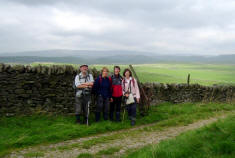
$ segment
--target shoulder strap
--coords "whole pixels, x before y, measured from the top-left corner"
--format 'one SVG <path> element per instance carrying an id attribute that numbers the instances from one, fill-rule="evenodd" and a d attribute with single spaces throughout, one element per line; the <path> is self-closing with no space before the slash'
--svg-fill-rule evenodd
<path id="1" fill-rule="evenodd" d="M 133 86 L 135 89 L 135 83 L 136 81 L 133 77 Z"/>
<path id="2" fill-rule="evenodd" d="M 99 76 L 99 84 L 103 83 L 102 82 L 102 78 L 103 77 Z M 110 86 L 112 84 L 112 80 L 111 76 L 108 77 L 109 79 Z"/>
<path id="3" fill-rule="evenodd" d="M 110 75 L 109 78 L 110 90 L 112 93 L 112 79 Z"/>
<path id="4" fill-rule="evenodd" d="M 124 85 L 123 89 L 125 93 L 125 81 L 126 83 L 125 79 L 125 77 L 122 82 L 123 82 L 123 87 Z"/>
<path id="5" fill-rule="evenodd" d="M 129 84 L 127 91 L 129 91 L 130 88 L 130 94 L 131 92 L 131 85 L 132 79 L 131 81 L 130 79 Z"/>
<path id="6" fill-rule="evenodd" d="M 112 84 L 112 79 L 110 75 L 109 77 L 109 82 L 111 86 Z"/>
<path id="7" fill-rule="evenodd" d="M 111 92 L 112 90 L 112 79 L 113 78 L 109 77 L 109 81 Z"/>
<path id="8" fill-rule="evenodd" d="M 90 76 L 91 74 L 89 72 L 87 76 L 90 81 Z"/>
<path id="9" fill-rule="evenodd" d="M 85 81 L 86 83 L 89 79 L 90 81 L 90 75 L 89 72 L 86 76 Z"/>
<path id="10" fill-rule="evenodd" d="M 100 74 L 99 79 L 99 83 L 101 86 L 102 80 L 102 78 Z"/>

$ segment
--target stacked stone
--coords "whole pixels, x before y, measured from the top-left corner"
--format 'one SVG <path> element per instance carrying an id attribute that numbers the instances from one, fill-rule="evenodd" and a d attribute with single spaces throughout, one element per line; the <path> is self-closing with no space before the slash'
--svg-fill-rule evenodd
<path id="1" fill-rule="evenodd" d="M 74 112 L 74 103 L 75 91 L 72 86 L 75 76 L 78 72 L 77 68 L 67 65 L 63 65 L 43 66 L 39 65 L 34 67 L 21 65 L 14 65 L 0 64 L 0 115 L 3 116 L 7 115 L 39 113 L 43 112 L 50 113 L 59 113 L 66 114 Z M 152 83 L 146 83 L 142 85 L 151 101 L 151 105 L 156 105 L 162 102 L 182 103 L 183 102 L 220 102 L 235 103 L 235 86 L 204 86 L 196 84 L 186 85 L 188 84 L 174 84 Z M 95 68 L 90 71 L 96 78 L 99 74 L 99 72 Z M 92 106 L 94 110 L 94 102 Z"/>
<path id="2" fill-rule="evenodd" d="M 143 85 L 145 90 L 152 101 L 152 104 L 158 104 L 162 102 L 182 103 L 185 102 L 220 102 L 235 103 L 235 86 L 223 86 L 219 85 L 209 86 L 205 86 L 197 84 L 190 84 L 192 85 L 184 84 L 172 84 L 152 83 L 147 83 Z"/>
<path id="3" fill-rule="evenodd" d="M 41 111 L 52 112 L 61 112 L 65 113 L 73 111 L 74 99 L 74 91 L 72 87 L 73 79 L 77 72 L 72 66 L 54 66 L 50 67 L 44 66 L 39 65 L 34 67 L 21 65 L 13 65 L 15 66 L 0 64 L 0 105 L 1 107 L 0 112 L 8 115 L 18 113 L 28 114 L 36 111 L 41 112 Z"/>

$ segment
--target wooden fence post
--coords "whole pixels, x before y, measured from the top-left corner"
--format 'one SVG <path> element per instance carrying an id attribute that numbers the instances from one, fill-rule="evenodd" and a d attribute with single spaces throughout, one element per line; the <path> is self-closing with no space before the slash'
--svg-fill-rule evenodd
<path id="1" fill-rule="evenodd" d="M 190 83 L 190 74 L 188 74 L 187 81 L 188 87 Z"/>

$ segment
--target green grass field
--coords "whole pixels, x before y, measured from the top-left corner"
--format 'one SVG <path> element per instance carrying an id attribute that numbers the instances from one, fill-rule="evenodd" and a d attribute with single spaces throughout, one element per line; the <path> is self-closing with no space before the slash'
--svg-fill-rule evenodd
<path id="1" fill-rule="evenodd" d="M 209 64 L 193 64 L 186 63 L 188 64 L 172 63 L 160 63 L 158 64 L 149 64 L 137 65 L 133 65 L 142 83 L 143 82 L 148 82 L 171 83 L 187 83 L 187 78 L 188 74 L 190 74 L 191 82 L 189 83 L 196 83 L 204 85 L 222 84 L 223 85 L 235 85 L 235 65 Z M 112 73 L 113 69 L 113 65 L 91 65 L 91 67 L 95 67 L 99 71 L 103 66 L 107 66 L 111 71 Z M 123 70 L 123 69 L 128 67 L 128 65 L 120 65 L 121 69 Z M 55 63 L 48 64 L 44 63 L 43 63 L 40 64 L 45 65 L 51 65 Z M 33 66 L 38 65 L 38 63 L 34 63 Z M 73 65 L 74 67 L 78 67 L 78 65 Z"/>
<path id="2" fill-rule="evenodd" d="M 124 158 L 134 158 L 132 157 L 139 158 L 183 158 L 187 157 L 194 158 L 235 158 L 235 115 L 233 114 L 226 118 L 210 125 L 197 130 L 190 131 L 182 134 L 173 139 L 168 140 L 160 142 L 160 144 L 156 145 L 147 146 L 135 152 L 129 154 Z"/>
<path id="3" fill-rule="evenodd" d="M 79 125 L 75 124 L 75 120 L 74 116 L 63 116 L 36 115 L 32 116 L 0 117 L 0 157 L 8 153 L 13 150 L 16 150 L 22 148 L 39 144 L 44 144 L 53 143 L 57 142 L 86 136 L 91 135 L 123 129 L 131 128 L 129 120 L 126 120 L 122 123 L 117 123 L 108 121 L 104 121 L 97 123 L 92 123 L 92 125 L 88 127 L 85 125 Z M 228 112 L 235 109 L 235 105 L 231 104 L 207 103 L 196 103 L 174 104 L 166 103 L 160 105 L 156 107 L 152 107 L 150 112 L 148 116 L 144 117 L 137 116 L 137 126 L 144 124 L 147 124 L 155 122 L 159 122 L 158 128 L 165 128 L 163 127 L 182 125 L 188 124 L 200 119 L 205 119 L 220 113 Z M 94 142 L 86 142 L 88 143 L 83 145 L 87 147 L 93 144 L 101 141 L 98 140 Z"/>

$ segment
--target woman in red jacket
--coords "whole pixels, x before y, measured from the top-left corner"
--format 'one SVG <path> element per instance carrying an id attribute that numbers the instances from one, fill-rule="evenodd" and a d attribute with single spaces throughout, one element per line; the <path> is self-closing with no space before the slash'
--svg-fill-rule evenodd
<path id="1" fill-rule="evenodd" d="M 115 111 L 116 113 L 116 121 L 118 122 L 122 121 L 120 119 L 121 105 L 123 93 L 122 92 L 122 76 L 120 74 L 120 67 L 118 66 L 114 66 L 114 75 L 111 76 L 112 82 L 112 96 L 113 102 L 111 102 L 110 109 L 110 120 L 112 121 L 114 120 L 113 115 Z"/>

